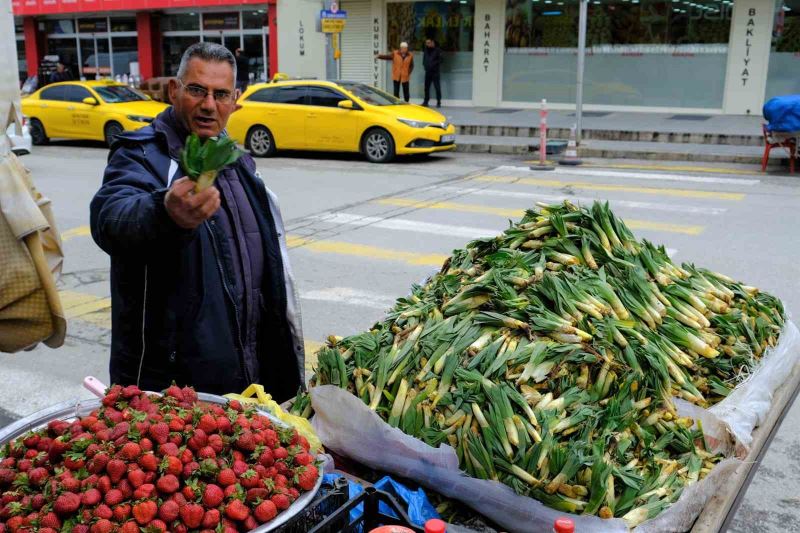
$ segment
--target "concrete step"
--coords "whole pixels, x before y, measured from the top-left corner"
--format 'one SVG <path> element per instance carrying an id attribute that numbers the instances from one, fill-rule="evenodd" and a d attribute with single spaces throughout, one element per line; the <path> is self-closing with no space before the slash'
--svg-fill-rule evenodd
<path id="1" fill-rule="evenodd" d="M 636 142 L 598 140 L 584 140 L 579 149 L 579 156 L 597 158 L 708 162 L 750 164 L 760 164 L 764 146 L 715 145 L 696 143 Z M 503 137 L 489 136 L 458 135 L 456 141 L 458 151 L 482 153 L 515 154 L 521 155 L 531 153 L 538 150 L 539 140 L 530 137 L 510 136 Z M 788 159 L 786 150 L 772 150 L 770 161 L 774 163 Z"/>
<path id="2" fill-rule="evenodd" d="M 606 129 L 583 129 L 583 139 L 588 140 L 692 144 L 722 145 L 763 147 L 764 143 L 763 136 L 752 134 L 732 134 L 691 132 L 657 131 L 616 130 Z M 463 135 L 487 137 L 508 137 L 539 138 L 539 126 L 524 127 L 516 126 L 484 125 L 476 125 L 463 124 L 455 126 L 457 133 Z M 571 131 L 567 128 L 548 128 L 548 138 L 568 138 Z"/>

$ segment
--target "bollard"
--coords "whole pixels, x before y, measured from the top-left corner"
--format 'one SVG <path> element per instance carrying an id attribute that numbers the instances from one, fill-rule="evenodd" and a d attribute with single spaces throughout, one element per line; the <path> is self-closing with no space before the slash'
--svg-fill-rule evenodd
<path id="1" fill-rule="evenodd" d="M 577 166 L 582 164 L 582 160 L 578 156 L 576 138 L 576 132 L 577 126 L 573 125 L 570 130 L 570 136 L 566 150 L 563 157 L 559 161 L 559 165 L 564 165 Z"/>
<path id="2" fill-rule="evenodd" d="M 540 132 L 539 155 L 539 162 L 530 166 L 530 170 L 554 170 L 554 166 L 550 165 L 546 159 L 547 153 L 547 118 L 546 99 L 542 99 L 542 102 L 540 112 Z"/>

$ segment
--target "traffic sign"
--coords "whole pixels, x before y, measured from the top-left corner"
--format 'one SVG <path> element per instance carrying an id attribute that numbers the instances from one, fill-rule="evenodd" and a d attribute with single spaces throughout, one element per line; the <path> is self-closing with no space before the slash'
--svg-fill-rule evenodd
<path id="1" fill-rule="evenodd" d="M 329 10 L 322 10 L 320 13 L 321 31 L 325 33 L 339 33 L 344 30 L 347 18 L 347 12 L 331 9 Z M 339 7 L 334 4 L 330 7 Z"/>

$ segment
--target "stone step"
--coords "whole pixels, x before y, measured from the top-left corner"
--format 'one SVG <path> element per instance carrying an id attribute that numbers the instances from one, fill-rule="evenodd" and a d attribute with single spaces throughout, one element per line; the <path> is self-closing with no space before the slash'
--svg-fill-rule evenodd
<path id="1" fill-rule="evenodd" d="M 618 130 L 602 129 L 583 129 L 583 139 L 588 140 L 665 143 L 744 146 L 763 147 L 764 143 L 763 136 L 751 134 L 736 134 L 686 132 Z M 516 126 L 482 125 L 473 125 L 464 124 L 455 126 L 458 134 L 473 136 L 539 138 L 539 126 L 524 127 Z M 567 139 L 570 134 L 569 128 L 548 128 L 548 137 Z"/>

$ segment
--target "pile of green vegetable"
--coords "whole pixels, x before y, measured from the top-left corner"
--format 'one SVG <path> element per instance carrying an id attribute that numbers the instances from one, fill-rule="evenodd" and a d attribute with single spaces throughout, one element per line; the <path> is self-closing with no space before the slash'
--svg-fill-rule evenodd
<path id="1" fill-rule="evenodd" d="M 220 170 L 238 160 L 242 153 L 236 146 L 235 142 L 230 137 L 213 137 L 202 141 L 196 133 L 192 133 L 187 139 L 184 148 L 181 152 L 181 166 L 187 177 L 195 183 L 195 191 L 199 192 L 211 186 L 214 182 Z"/>
<path id="2" fill-rule="evenodd" d="M 684 488 L 706 476 L 721 457 L 707 451 L 701 427 L 677 414 L 672 397 L 680 397 L 705 408 L 720 401 L 754 368 L 767 348 L 776 344 L 785 319 L 780 300 L 724 276 L 690 264 L 674 265 L 663 248 L 637 239 L 604 203 L 586 208 L 566 203 L 529 210 L 523 219 L 495 238 L 475 241 L 454 252 L 439 273 L 398 301 L 387 317 L 367 332 L 345 338 L 331 337 L 319 354 L 313 385 L 335 384 L 358 396 L 391 425 L 436 447 L 445 441 L 456 449 L 462 469 L 476 478 L 498 480 L 523 494 L 564 512 L 624 518 L 631 528 L 675 502 Z M 294 406 L 295 413 L 311 414 L 308 398 L 301 395 Z"/>

